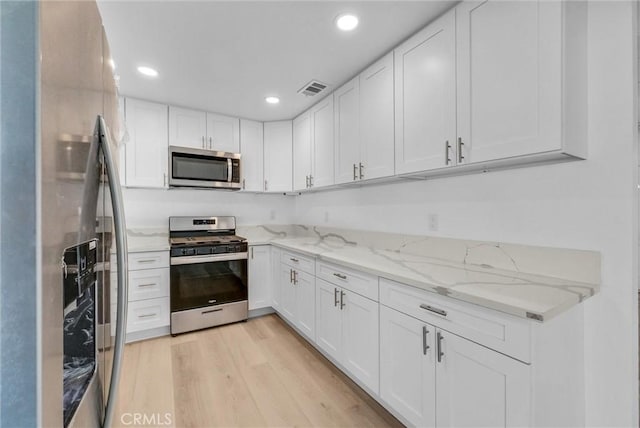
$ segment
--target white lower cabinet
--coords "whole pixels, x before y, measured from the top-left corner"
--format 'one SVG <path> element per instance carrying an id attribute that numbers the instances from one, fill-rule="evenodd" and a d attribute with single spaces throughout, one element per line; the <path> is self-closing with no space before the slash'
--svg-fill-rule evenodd
<path id="1" fill-rule="evenodd" d="M 317 279 L 316 286 L 316 344 L 342 365 L 354 379 L 358 381 L 377 394 L 379 389 L 379 363 L 378 354 L 379 350 L 378 333 L 378 303 L 367 298 L 329 283 L 321 279 Z"/>
<path id="2" fill-rule="evenodd" d="M 416 319 L 384 306 L 380 305 L 380 397 L 393 409 L 413 425 L 423 427 L 435 427 L 435 380 L 434 337 L 435 329 Z"/>
<path id="3" fill-rule="evenodd" d="M 321 279 L 317 279 L 316 286 L 316 344 L 330 356 L 339 361 L 342 355 L 342 316 L 339 305 L 340 299 L 339 292 L 339 288 Z"/>
<path id="4" fill-rule="evenodd" d="M 315 278 L 314 274 L 302 270 L 298 267 L 294 266 L 302 261 L 306 261 L 308 257 L 300 256 L 287 252 L 282 252 L 282 261 L 280 266 L 279 297 L 279 306 L 278 311 L 303 334 L 313 341 L 315 341 Z M 290 258 L 296 261 L 287 261 Z"/>
<path id="5" fill-rule="evenodd" d="M 440 346 L 435 348 L 436 353 L 440 350 L 441 356 L 439 360 L 436 355 L 436 427 L 466 427 L 475 426 L 498 427 L 522 427 L 530 425 L 530 366 L 446 331 L 436 330 L 436 341 L 440 336 Z"/>
<path id="6" fill-rule="evenodd" d="M 257 245 L 249 247 L 248 276 L 248 306 L 249 310 L 265 308 L 271 305 L 271 298 L 270 294 L 271 284 L 271 252 L 270 245 Z"/>
<path id="7" fill-rule="evenodd" d="M 280 306 L 281 286 L 281 251 L 279 247 L 272 246 L 270 251 L 271 251 L 270 267 L 271 281 L 271 306 L 276 310 L 278 310 Z"/>
<path id="8" fill-rule="evenodd" d="M 279 293 L 279 312 L 288 320 L 295 323 L 295 311 L 296 300 L 295 289 L 293 286 L 293 268 L 284 264 L 280 264 Z"/>
<path id="9" fill-rule="evenodd" d="M 276 272 L 272 302 L 277 312 L 343 371 L 404 423 L 410 426 L 427 427 L 505 427 L 584 426 L 584 369 L 583 314 L 578 307 L 550 321 L 538 323 L 461 301 L 439 294 L 296 252 L 273 247 L 272 269 Z"/>
<path id="10" fill-rule="evenodd" d="M 514 359 L 407 315 L 380 305 L 380 359 L 381 375 L 380 396 L 391 407 L 413 425 L 430 427 L 471 426 L 505 427 L 530 425 L 530 366 Z"/>
<path id="11" fill-rule="evenodd" d="M 295 325 L 306 335 L 313 340 L 315 340 L 315 277 L 307 272 L 298 271 L 294 271 L 294 275 L 293 286 L 295 290 Z"/>
<path id="12" fill-rule="evenodd" d="M 127 320 L 127 334 L 135 332 L 168 326 L 170 322 L 169 317 L 169 297 L 162 297 L 160 298 L 136 301 L 128 303 Z"/>
<path id="13" fill-rule="evenodd" d="M 126 333 L 128 341 L 151 338 L 162 334 L 162 330 L 157 329 L 167 328 L 167 334 L 170 323 L 169 290 L 170 273 L 169 264 L 169 251 L 154 251 L 152 252 L 133 252 L 128 254 L 128 303 Z M 117 301 L 117 284 L 115 255 L 111 255 L 111 262 L 114 268 L 111 272 L 111 319 L 116 319 Z M 116 324 L 111 324 L 112 335 L 115 335 Z"/>

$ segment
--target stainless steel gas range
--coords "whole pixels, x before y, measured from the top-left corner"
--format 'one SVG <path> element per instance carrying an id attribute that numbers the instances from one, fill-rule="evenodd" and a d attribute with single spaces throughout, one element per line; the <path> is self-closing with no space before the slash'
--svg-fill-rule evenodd
<path id="1" fill-rule="evenodd" d="M 169 217 L 170 246 L 170 291 L 171 331 L 172 335 L 247 319 L 248 311 L 247 267 L 248 255 L 246 239 L 235 235 L 235 217 Z"/>

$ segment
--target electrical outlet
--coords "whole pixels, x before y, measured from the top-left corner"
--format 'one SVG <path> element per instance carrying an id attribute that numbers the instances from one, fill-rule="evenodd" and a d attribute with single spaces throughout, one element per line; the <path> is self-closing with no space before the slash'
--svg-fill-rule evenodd
<path id="1" fill-rule="evenodd" d="M 429 231 L 438 231 L 439 225 L 439 219 L 437 214 L 430 213 L 429 215 L 428 213 L 428 227 Z"/>

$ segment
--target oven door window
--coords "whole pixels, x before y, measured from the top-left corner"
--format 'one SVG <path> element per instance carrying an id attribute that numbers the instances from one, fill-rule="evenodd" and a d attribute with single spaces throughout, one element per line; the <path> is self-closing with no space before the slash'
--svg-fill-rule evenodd
<path id="1" fill-rule="evenodd" d="M 224 182 L 229 182 L 229 173 L 228 160 L 224 158 L 191 154 L 177 153 L 173 153 L 172 158 L 172 179 L 180 179 L 201 181 Z"/>
<path id="2" fill-rule="evenodd" d="M 222 261 L 214 262 L 180 265 L 174 265 L 170 267 L 171 281 L 171 308 L 172 312 L 246 300 L 248 296 L 247 285 L 247 259 L 242 260 Z"/>

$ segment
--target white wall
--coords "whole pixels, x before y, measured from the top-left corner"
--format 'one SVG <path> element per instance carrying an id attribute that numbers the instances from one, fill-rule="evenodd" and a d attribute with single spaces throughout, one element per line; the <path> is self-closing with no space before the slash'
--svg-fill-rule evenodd
<path id="1" fill-rule="evenodd" d="M 428 234 L 457 238 L 500 241 L 601 251 L 602 256 L 602 288 L 600 293 L 585 303 L 586 423 L 591 426 L 638 426 L 638 385 L 637 240 L 637 156 L 635 122 L 635 101 L 634 4 L 622 2 L 592 2 L 589 6 L 589 159 L 585 161 L 459 177 L 317 193 L 296 198 L 296 222 L 405 233 Z M 439 232 L 428 231 L 428 213 L 439 214 Z"/>
<path id="2" fill-rule="evenodd" d="M 278 195 L 264 195 L 243 193 L 227 191 L 212 191 L 188 189 L 153 190 L 128 188 L 123 190 L 123 196 L 126 209 L 127 228 L 168 228 L 168 216 L 188 216 L 227 215 L 236 216 L 237 223 L 243 225 L 266 224 L 288 224 L 294 222 L 294 197 Z"/>

